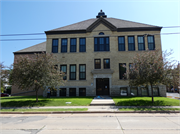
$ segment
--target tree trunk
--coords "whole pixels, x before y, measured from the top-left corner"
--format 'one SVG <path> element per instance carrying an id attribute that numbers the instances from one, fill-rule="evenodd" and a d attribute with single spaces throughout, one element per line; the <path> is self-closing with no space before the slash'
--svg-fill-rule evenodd
<path id="1" fill-rule="evenodd" d="M 151 91 L 152 99 L 152 103 L 154 103 L 153 92 L 153 87 L 151 83 Z"/>
<path id="2" fill-rule="evenodd" d="M 38 102 L 38 89 L 34 90 L 36 91 L 36 102 Z"/>

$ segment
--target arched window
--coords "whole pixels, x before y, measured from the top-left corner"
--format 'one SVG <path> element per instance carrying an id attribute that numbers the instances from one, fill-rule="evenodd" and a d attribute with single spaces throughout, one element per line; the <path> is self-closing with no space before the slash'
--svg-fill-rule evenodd
<path id="1" fill-rule="evenodd" d="M 102 32 L 100 32 L 99 35 L 104 35 L 104 33 Z"/>

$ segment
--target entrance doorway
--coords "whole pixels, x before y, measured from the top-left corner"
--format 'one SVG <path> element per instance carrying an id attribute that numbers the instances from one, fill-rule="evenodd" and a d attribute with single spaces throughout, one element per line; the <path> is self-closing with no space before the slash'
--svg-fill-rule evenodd
<path id="1" fill-rule="evenodd" d="M 96 95 L 109 95 L 109 78 L 96 78 Z"/>

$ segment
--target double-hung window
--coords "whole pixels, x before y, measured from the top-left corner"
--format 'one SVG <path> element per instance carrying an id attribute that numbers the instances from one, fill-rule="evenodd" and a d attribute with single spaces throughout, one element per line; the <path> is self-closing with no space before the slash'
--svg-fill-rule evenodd
<path id="1" fill-rule="evenodd" d="M 94 40 L 94 51 L 109 51 L 109 37 L 95 37 Z"/>
<path id="2" fill-rule="evenodd" d="M 71 38 L 70 41 L 70 52 L 76 52 L 76 38 Z"/>
<path id="3" fill-rule="evenodd" d="M 86 65 L 84 64 L 80 64 L 79 67 L 79 80 L 86 80 Z"/>
<path id="4" fill-rule="evenodd" d="M 101 69 L 101 60 L 99 59 L 95 59 L 94 61 L 95 65 L 95 69 Z"/>
<path id="5" fill-rule="evenodd" d="M 61 52 L 67 52 L 67 39 L 65 38 L 66 39 L 61 39 Z"/>
<path id="6" fill-rule="evenodd" d="M 125 51 L 125 37 L 124 36 L 120 36 L 119 38 L 118 36 L 118 50 L 121 51 Z"/>
<path id="7" fill-rule="evenodd" d="M 65 65 L 61 65 L 60 68 L 60 72 L 61 70 L 64 74 L 63 80 L 66 80 L 67 78 L 66 73 L 67 75 L 67 66 Z"/>
<path id="8" fill-rule="evenodd" d="M 135 49 L 135 45 L 134 36 L 128 36 L 128 50 L 130 51 L 134 51 Z"/>
<path id="9" fill-rule="evenodd" d="M 119 63 L 119 79 L 126 79 L 125 76 L 126 70 L 126 66 L 125 68 L 126 64 L 127 63 Z"/>
<path id="10" fill-rule="evenodd" d="M 110 69 L 110 59 L 104 59 L 104 69 Z"/>
<path id="11" fill-rule="evenodd" d="M 145 49 L 144 36 L 138 36 L 138 50 L 145 50 Z"/>
<path id="12" fill-rule="evenodd" d="M 148 49 L 151 50 L 155 50 L 154 36 L 150 35 L 151 36 L 147 36 L 148 42 Z"/>
<path id="13" fill-rule="evenodd" d="M 58 39 L 52 39 L 52 53 L 58 53 Z"/>
<path id="14" fill-rule="evenodd" d="M 79 52 L 86 52 L 86 38 L 80 38 L 79 41 Z"/>
<path id="15" fill-rule="evenodd" d="M 70 80 L 76 80 L 76 65 L 70 65 Z"/>

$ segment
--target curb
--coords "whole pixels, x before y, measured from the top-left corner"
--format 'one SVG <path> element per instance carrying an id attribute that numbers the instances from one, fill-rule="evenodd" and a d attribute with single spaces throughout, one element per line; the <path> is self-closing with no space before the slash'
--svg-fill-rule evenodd
<path id="1" fill-rule="evenodd" d="M 101 113 L 180 113 L 180 112 L 179 110 L 175 110 L 175 111 L 170 110 L 168 111 L 90 111 L 76 112 L 69 112 L 71 111 L 64 112 L 66 111 L 62 112 L 0 112 L 0 114 L 86 114 Z"/>

